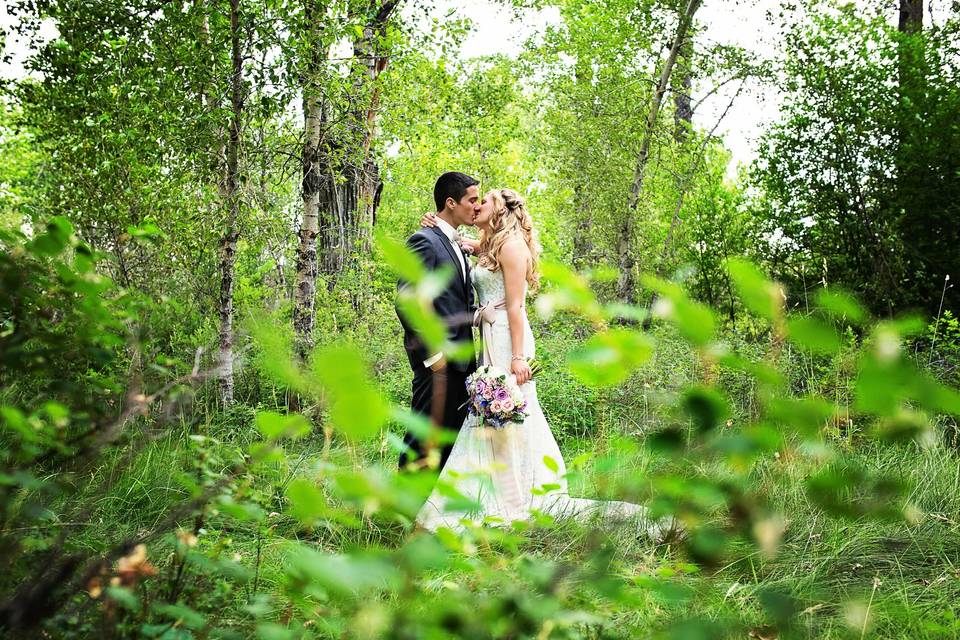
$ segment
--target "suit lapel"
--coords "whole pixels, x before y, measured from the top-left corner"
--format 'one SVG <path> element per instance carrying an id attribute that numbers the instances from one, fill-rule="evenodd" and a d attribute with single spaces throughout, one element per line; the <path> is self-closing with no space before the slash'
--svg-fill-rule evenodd
<path id="1" fill-rule="evenodd" d="M 466 268 L 466 275 L 464 281 L 465 296 L 468 304 L 472 304 L 472 287 L 471 278 L 472 272 L 469 257 L 464 253 L 464 264 Z"/>
<path id="2" fill-rule="evenodd" d="M 456 254 L 449 239 L 438 227 L 432 227 L 433 232 L 438 236 L 454 264 L 457 271 L 460 277 L 460 282 L 462 283 L 466 280 L 466 275 L 464 272 L 459 259 Z M 464 265 L 466 261 L 464 260 Z"/>

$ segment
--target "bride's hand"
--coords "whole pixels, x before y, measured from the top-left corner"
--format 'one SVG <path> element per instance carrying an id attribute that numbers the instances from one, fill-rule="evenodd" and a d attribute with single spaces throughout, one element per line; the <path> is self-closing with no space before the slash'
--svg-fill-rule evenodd
<path id="1" fill-rule="evenodd" d="M 428 212 L 423 214 L 420 220 L 420 227 L 437 227 L 437 215 L 433 212 Z"/>
<path id="2" fill-rule="evenodd" d="M 515 377 L 518 386 L 524 384 L 532 378 L 531 368 L 526 360 L 513 359 L 511 366 L 511 371 Z"/>
<path id="3" fill-rule="evenodd" d="M 461 248 L 466 254 L 473 255 L 477 255 L 479 250 L 480 242 L 481 241 L 461 236 L 460 244 Z"/>

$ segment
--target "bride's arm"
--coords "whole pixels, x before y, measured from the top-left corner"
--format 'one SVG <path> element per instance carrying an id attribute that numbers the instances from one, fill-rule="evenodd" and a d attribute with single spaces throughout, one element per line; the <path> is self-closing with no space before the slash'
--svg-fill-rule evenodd
<path id="1" fill-rule="evenodd" d="M 512 349 L 511 372 L 516 376 L 517 384 L 523 384 L 531 379 L 531 370 L 524 356 L 524 311 L 525 283 L 530 251 L 523 240 L 517 239 L 504 244 L 500 253 L 499 260 L 505 282 L 506 305 Z"/>
<path id="2" fill-rule="evenodd" d="M 479 253 L 480 240 L 461 235 L 460 240 L 461 249 L 467 254 L 475 256 Z M 421 227 L 435 227 L 437 218 L 436 214 L 432 212 L 428 212 L 421 215 L 420 224 Z"/>

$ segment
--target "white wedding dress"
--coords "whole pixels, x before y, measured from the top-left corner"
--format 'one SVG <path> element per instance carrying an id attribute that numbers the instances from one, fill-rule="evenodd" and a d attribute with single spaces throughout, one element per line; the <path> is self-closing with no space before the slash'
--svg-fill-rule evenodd
<path id="1" fill-rule="evenodd" d="M 644 506 L 625 502 L 595 500 L 570 497 L 567 491 L 566 471 L 560 450 L 539 405 L 535 380 L 519 387 L 527 401 L 528 416 L 521 425 L 509 425 L 502 429 L 479 425 L 476 416 L 468 415 L 460 431 L 447 461 L 440 473 L 439 483 L 416 517 L 417 524 L 430 531 L 440 528 L 463 529 L 462 520 L 495 524 L 530 519 L 532 509 L 560 518 L 590 519 L 598 515 L 614 519 L 637 518 L 652 538 L 661 535 L 661 526 L 647 521 Z M 497 309 L 493 313 L 484 360 L 506 373 L 511 370 L 512 348 L 506 309 Z M 480 305 L 495 305 L 506 298 L 503 274 L 477 266 L 472 274 Z M 535 354 L 535 341 L 529 324 L 524 313 L 524 355 L 531 359 Z M 473 505 L 468 505 L 457 493 Z"/>

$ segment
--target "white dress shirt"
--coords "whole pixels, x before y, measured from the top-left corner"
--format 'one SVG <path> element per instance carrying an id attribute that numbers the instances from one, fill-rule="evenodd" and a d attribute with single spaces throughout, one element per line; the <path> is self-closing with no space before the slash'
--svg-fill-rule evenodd
<path id="1" fill-rule="evenodd" d="M 454 239 L 459 236 L 457 230 L 441 218 L 436 217 L 437 226 L 449 241 L 460 262 L 461 272 L 463 275 L 464 282 L 466 278 L 466 271 L 465 258 L 459 243 Z"/>
<path id="2" fill-rule="evenodd" d="M 458 233 L 454 227 L 438 216 L 436 219 L 437 226 L 448 240 L 453 248 L 454 252 L 459 260 L 460 264 L 463 282 L 466 278 L 466 270 L 465 257 L 459 244 L 455 239 Z M 428 368 L 440 360 L 443 356 L 443 352 L 439 352 L 424 361 L 424 366 Z"/>

